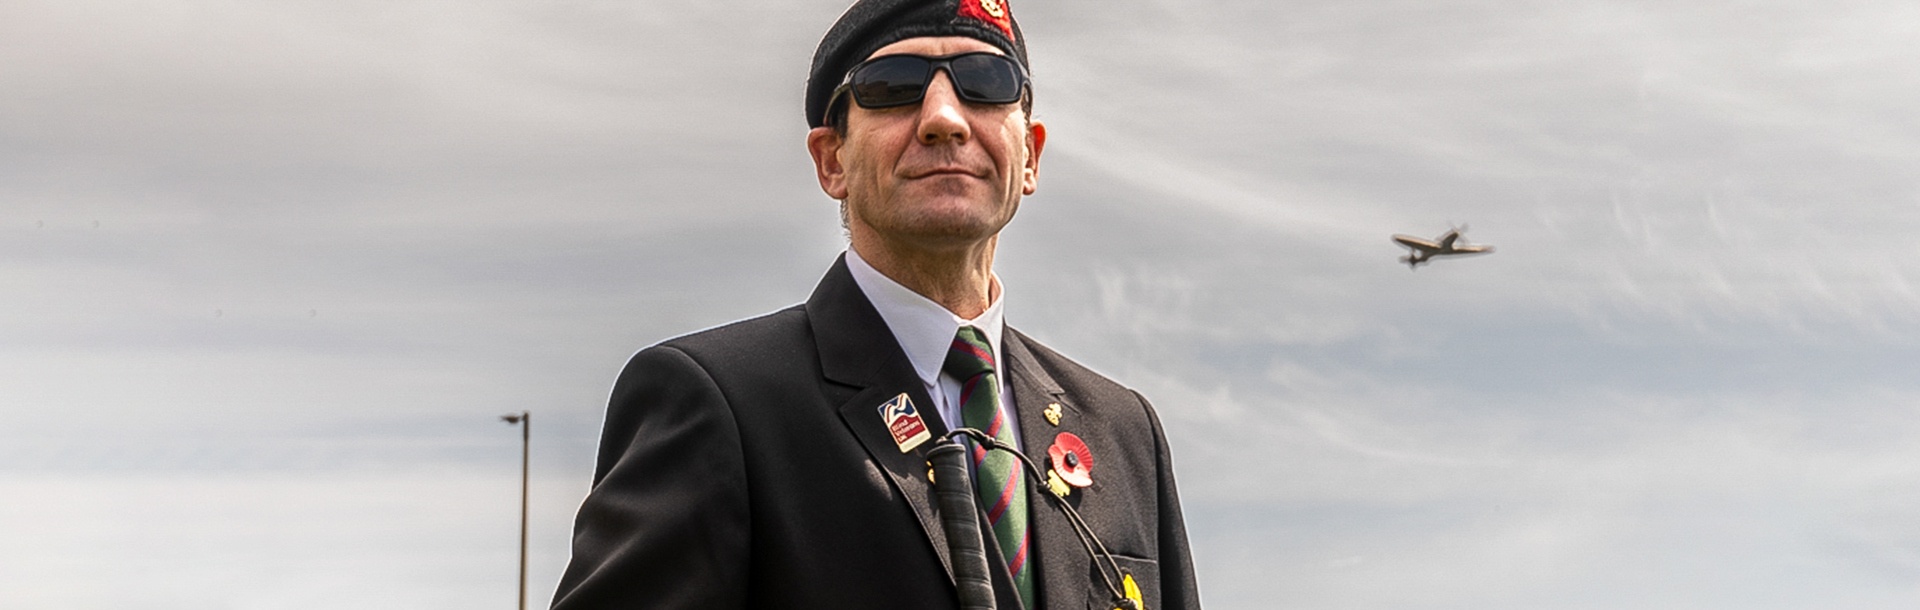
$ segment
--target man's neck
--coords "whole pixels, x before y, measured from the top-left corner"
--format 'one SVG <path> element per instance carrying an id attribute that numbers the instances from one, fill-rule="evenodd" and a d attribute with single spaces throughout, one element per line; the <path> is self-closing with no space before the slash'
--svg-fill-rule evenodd
<path id="1" fill-rule="evenodd" d="M 983 313 L 998 295 L 999 287 L 991 272 L 997 235 L 978 243 L 956 248 L 938 250 L 908 247 L 870 236 L 854 235 L 851 245 L 865 261 L 877 271 L 905 287 L 938 304 L 963 319 L 974 319 Z"/>

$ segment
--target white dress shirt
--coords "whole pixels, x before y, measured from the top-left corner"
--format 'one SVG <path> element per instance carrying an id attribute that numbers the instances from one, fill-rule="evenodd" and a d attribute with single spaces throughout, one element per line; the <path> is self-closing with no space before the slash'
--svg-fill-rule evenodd
<path id="1" fill-rule="evenodd" d="M 849 271 L 864 294 L 878 311 L 906 355 L 934 403 L 933 407 L 950 429 L 963 427 L 960 400 L 962 382 L 942 372 L 945 360 L 960 327 L 971 326 L 978 328 L 987 338 L 993 351 L 1000 390 L 1001 406 L 1007 416 L 1007 425 L 1018 447 L 1019 427 L 1002 349 L 1004 287 L 984 312 L 972 320 L 961 318 L 945 308 L 882 274 L 861 258 L 854 249 L 848 248 L 845 256 Z"/>

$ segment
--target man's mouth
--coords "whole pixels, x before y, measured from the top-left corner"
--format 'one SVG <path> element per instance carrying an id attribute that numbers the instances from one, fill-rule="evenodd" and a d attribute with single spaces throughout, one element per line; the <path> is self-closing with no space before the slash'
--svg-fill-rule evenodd
<path id="1" fill-rule="evenodd" d="M 908 178 L 922 178 L 940 176 L 949 176 L 956 175 L 961 176 L 978 177 L 977 173 L 966 168 L 962 167 L 941 167 L 912 172 L 908 174 Z"/>

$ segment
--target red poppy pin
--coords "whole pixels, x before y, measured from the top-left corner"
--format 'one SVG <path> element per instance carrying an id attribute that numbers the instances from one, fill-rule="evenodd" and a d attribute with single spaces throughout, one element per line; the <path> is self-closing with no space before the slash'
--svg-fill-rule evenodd
<path id="1" fill-rule="evenodd" d="M 1084 488 L 1092 485 L 1091 474 L 1093 459 L 1090 450 L 1084 441 L 1074 434 L 1063 432 L 1058 434 L 1048 452 L 1054 470 L 1060 479 L 1073 486 Z"/>

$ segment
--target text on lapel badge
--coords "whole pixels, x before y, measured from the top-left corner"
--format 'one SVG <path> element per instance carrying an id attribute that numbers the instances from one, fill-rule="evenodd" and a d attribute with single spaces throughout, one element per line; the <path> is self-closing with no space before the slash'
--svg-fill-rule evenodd
<path id="1" fill-rule="evenodd" d="M 902 453 L 909 452 L 931 438 L 931 434 L 907 394 L 902 393 L 878 407 L 885 425 Z"/>

